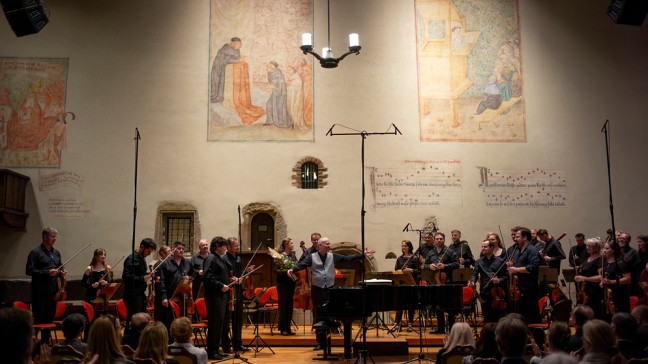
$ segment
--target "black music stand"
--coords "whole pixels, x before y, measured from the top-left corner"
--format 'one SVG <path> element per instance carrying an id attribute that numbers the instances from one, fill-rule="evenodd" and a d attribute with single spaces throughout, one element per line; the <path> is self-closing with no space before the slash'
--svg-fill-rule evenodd
<path id="1" fill-rule="evenodd" d="M 469 268 L 459 268 L 452 271 L 452 282 L 454 283 L 461 282 L 461 284 L 465 284 L 470 278 L 473 272 L 473 269 Z"/>
<path id="2" fill-rule="evenodd" d="M 258 308 L 258 304 L 259 300 L 266 290 L 265 288 L 259 291 L 249 304 L 245 307 L 244 311 L 249 314 L 252 313 L 256 313 L 256 319 L 254 323 L 254 329 L 255 335 L 250 342 L 245 348 L 252 348 L 254 351 L 254 356 L 256 359 L 256 354 L 266 347 L 274 354 L 276 353 L 272 349 L 267 343 L 259 334 L 259 329 L 258 325 L 259 321 Z M 259 341 L 263 342 L 263 345 L 259 346 Z M 255 343 L 254 347 L 251 343 Z"/>
<path id="3" fill-rule="evenodd" d="M 110 299 L 117 291 L 121 285 L 121 283 L 110 283 L 101 289 L 101 293 L 97 296 L 93 302 L 96 305 L 102 305 L 103 311 L 104 313 L 107 312 L 107 306 Z"/>
<path id="4" fill-rule="evenodd" d="M 540 266 L 539 269 L 538 275 L 538 279 L 539 283 L 544 283 L 545 285 L 550 282 L 557 282 L 558 280 L 558 269 L 554 268 L 551 268 L 547 266 Z"/>
<path id="5" fill-rule="evenodd" d="M 186 316 L 187 313 L 186 300 L 188 294 L 190 298 L 192 294 L 192 287 L 190 281 L 181 280 L 177 286 L 175 291 L 171 297 L 170 301 L 175 301 L 181 308 L 182 306 L 181 316 Z"/>
<path id="6" fill-rule="evenodd" d="M 570 283 L 577 283 L 575 282 L 576 270 L 573 268 L 564 268 L 566 269 L 562 269 L 562 274 L 565 282 Z M 568 289 L 568 294 L 571 299 L 571 284 Z M 578 295 L 578 286 L 576 286 L 576 291 Z"/>

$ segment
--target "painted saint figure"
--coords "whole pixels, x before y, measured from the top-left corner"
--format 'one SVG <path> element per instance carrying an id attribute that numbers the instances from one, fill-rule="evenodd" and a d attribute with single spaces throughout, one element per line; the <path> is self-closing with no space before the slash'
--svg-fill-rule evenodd
<path id="1" fill-rule="evenodd" d="M 213 103 L 222 103 L 224 99 L 225 81 L 225 71 L 227 64 L 231 64 L 241 61 L 240 49 L 242 44 L 241 39 L 237 37 L 233 37 L 229 43 L 225 43 L 218 51 L 212 65 L 211 74 L 211 90 L 210 101 Z"/>
<path id="2" fill-rule="evenodd" d="M 287 105 L 287 91 L 285 79 L 283 74 L 279 69 L 278 62 L 272 61 L 267 64 L 266 68 L 268 75 L 268 81 L 272 88 L 272 92 L 266 104 L 266 113 L 267 117 L 264 125 L 274 125 L 283 128 L 293 128 L 293 121 L 288 112 Z"/>

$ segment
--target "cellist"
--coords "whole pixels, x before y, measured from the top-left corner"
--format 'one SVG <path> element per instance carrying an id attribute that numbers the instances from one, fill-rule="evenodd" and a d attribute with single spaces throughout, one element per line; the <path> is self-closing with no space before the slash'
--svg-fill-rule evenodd
<path id="1" fill-rule="evenodd" d="M 484 240 L 481 245 L 481 256 L 475 263 L 475 268 L 468 284 L 474 291 L 478 277 L 480 282 L 480 292 L 479 296 L 484 319 L 484 323 L 492 322 L 496 322 L 506 314 L 506 300 L 504 287 L 506 287 L 507 279 L 507 270 L 502 268 L 505 264 L 505 260 L 494 255 L 495 242 L 488 240 Z"/>
<path id="2" fill-rule="evenodd" d="M 29 254 L 26 265 L 26 275 L 31 276 L 31 292 L 32 312 L 35 323 L 51 323 L 54 319 L 56 308 L 56 302 L 55 297 L 58 287 L 57 281 L 59 278 L 63 279 L 66 274 L 66 269 L 59 269 L 62 261 L 60 252 L 54 248 L 57 237 L 58 231 L 53 228 L 49 227 L 42 230 L 42 241 L 40 245 L 32 250 Z M 41 343 L 49 343 L 50 335 L 50 330 L 41 330 Z"/>
<path id="3" fill-rule="evenodd" d="M 437 231 L 434 235 L 434 247 L 429 251 L 424 264 L 421 269 L 423 271 L 427 269 L 431 270 L 434 276 L 433 281 L 427 284 L 440 285 L 452 283 L 452 270 L 459 268 L 459 259 L 457 255 L 445 245 L 445 234 Z M 438 327 L 430 332 L 436 334 L 444 334 L 446 331 L 445 313 L 440 310 L 436 310 Z M 448 319 L 449 329 L 454 323 L 454 315 L 450 314 Z"/>
<path id="4" fill-rule="evenodd" d="M 599 270 L 601 267 L 601 257 L 600 253 L 601 245 L 601 239 L 598 237 L 586 239 L 585 244 L 588 257 L 581 262 L 577 270 L 577 274 L 574 279 L 578 286 L 583 288 L 578 293 L 579 298 L 578 303 L 588 305 L 593 311 L 594 317 L 600 319 L 603 317 L 601 311 L 601 302 L 603 298 L 602 289 L 599 284 L 600 282 Z"/>

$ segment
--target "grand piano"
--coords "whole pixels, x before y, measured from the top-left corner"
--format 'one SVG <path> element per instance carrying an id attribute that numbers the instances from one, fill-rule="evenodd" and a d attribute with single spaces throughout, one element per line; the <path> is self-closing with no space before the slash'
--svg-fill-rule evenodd
<path id="1" fill-rule="evenodd" d="M 397 285 L 368 285 L 364 287 L 333 287 L 328 290 L 329 300 L 318 308 L 319 321 L 332 321 L 337 320 L 343 323 L 344 331 L 344 358 L 351 359 L 351 328 L 353 321 L 368 317 L 374 312 L 425 308 L 430 306 L 453 314 L 458 312 L 462 306 L 462 285 L 458 284 L 447 284 L 449 285 L 431 286 Z M 363 288 L 366 292 L 365 310 L 362 309 L 363 296 Z"/>

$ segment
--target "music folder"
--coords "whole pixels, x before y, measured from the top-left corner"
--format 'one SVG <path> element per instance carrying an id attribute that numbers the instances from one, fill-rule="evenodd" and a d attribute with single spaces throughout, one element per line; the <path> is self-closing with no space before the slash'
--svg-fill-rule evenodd
<path id="1" fill-rule="evenodd" d="M 181 280 L 172 296 L 171 295 L 171 300 L 178 302 L 184 302 L 185 295 L 188 294 L 190 298 L 192 294 L 192 287 L 191 282 L 190 280 L 184 281 L 186 280 Z"/>
<path id="2" fill-rule="evenodd" d="M 564 278 L 566 282 L 573 283 L 576 281 L 574 279 L 576 275 L 575 269 L 571 268 L 566 268 L 568 269 L 563 269 L 562 272 Z"/>
<path id="3" fill-rule="evenodd" d="M 550 268 L 547 266 L 540 266 L 539 268 L 538 277 L 538 281 L 541 282 L 557 282 L 558 280 L 558 270 L 554 268 Z"/>
<path id="4" fill-rule="evenodd" d="M 470 279 L 473 272 L 473 268 L 459 268 L 452 271 L 452 281 L 456 283 L 465 283 Z"/>
<path id="5" fill-rule="evenodd" d="M 93 302 L 94 303 L 103 304 L 107 304 L 112 296 L 113 296 L 121 285 L 121 283 L 109 283 L 109 284 L 103 287 L 100 294 L 99 293 Z"/>
<path id="6" fill-rule="evenodd" d="M 416 282 L 411 272 L 404 272 L 401 270 L 395 270 L 397 271 L 373 272 L 368 273 L 369 279 L 382 280 L 386 280 L 391 281 L 395 285 L 416 285 Z"/>

